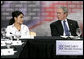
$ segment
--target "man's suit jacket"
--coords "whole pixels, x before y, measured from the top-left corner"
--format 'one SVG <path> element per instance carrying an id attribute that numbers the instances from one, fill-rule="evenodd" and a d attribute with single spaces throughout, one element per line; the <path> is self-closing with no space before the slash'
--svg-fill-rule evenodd
<path id="1" fill-rule="evenodd" d="M 57 21 L 50 24 L 51 31 L 51 35 L 54 36 L 58 36 L 63 35 L 63 30 L 64 32 L 63 27 L 61 23 L 61 20 L 57 20 Z M 76 33 L 76 29 L 79 28 L 77 21 L 68 19 L 67 20 L 69 27 L 70 30 L 68 31 L 70 31 L 72 36 L 76 36 L 77 34 Z"/>

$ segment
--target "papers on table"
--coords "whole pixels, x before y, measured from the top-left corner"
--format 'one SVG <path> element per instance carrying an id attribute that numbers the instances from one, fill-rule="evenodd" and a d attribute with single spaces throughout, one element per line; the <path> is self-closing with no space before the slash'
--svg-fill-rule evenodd
<path id="1" fill-rule="evenodd" d="M 3 41 L 1 41 L 1 46 L 6 46 L 5 42 Z"/>
<path id="2" fill-rule="evenodd" d="M 60 36 L 63 38 L 69 38 L 76 39 L 80 39 L 80 37 L 76 36 Z"/>
<path id="3" fill-rule="evenodd" d="M 18 41 L 14 41 L 13 40 L 12 45 L 21 45 L 25 42 L 21 42 L 20 40 Z"/>
<path id="4" fill-rule="evenodd" d="M 1 49 L 1 56 L 13 55 L 14 55 L 15 52 L 18 52 L 16 51 L 14 51 L 13 48 L 9 48 L 11 49 Z"/>
<path id="5" fill-rule="evenodd" d="M 6 40 L 8 41 L 1 41 L 1 46 L 6 46 L 6 43 L 10 43 L 11 41 L 11 45 L 21 45 L 25 42 L 23 42 L 19 40 L 17 41 L 18 40 L 14 41 Z"/>

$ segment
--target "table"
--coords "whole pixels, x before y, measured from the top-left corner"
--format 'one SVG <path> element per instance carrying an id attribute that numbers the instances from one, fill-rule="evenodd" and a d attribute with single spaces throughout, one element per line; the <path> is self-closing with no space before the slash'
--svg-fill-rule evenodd
<path id="1" fill-rule="evenodd" d="M 83 56 L 82 55 L 79 56 L 79 55 L 76 55 L 76 56 L 67 56 L 67 55 L 56 55 L 56 40 L 75 40 L 75 39 L 70 39 L 69 37 L 68 39 L 62 38 L 61 37 L 46 37 L 45 35 L 44 37 L 41 36 L 41 37 L 38 36 L 38 37 L 35 37 L 35 39 L 21 39 L 23 41 L 27 43 L 24 46 L 20 46 L 17 48 L 18 51 L 18 53 L 14 55 L 15 56 L 14 58 L 67 58 L 68 57 L 68 58 L 83 58 Z M 80 39 L 81 40 L 84 41 L 82 40 L 83 38 Z M 11 58 L 12 56 L 9 56 Z M 19 49 L 21 49 L 20 51 Z M 7 58 L 6 56 L 5 58 Z M 18 48 L 19 48 L 19 49 Z M 4 58 L 4 57 L 3 57 Z"/>
<path id="2" fill-rule="evenodd" d="M 56 52 L 56 40 L 75 40 L 77 39 L 73 39 L 69 38 L 67 39 L 59 37 L 49 37 L 43 36 L 45 37 L 37 37 L 33 40 L 28 40 L 27 43 L 24 48 L 20 55 L 20 58 L 67 58 L 65 57 L 74 58 L 81 58 L 84 56 L 78 56 L 76 55 L 77 56 L 73 56 L 59 55 L 61 56 L 58 55 L 57 57 Z M 82 38 L 81 39 L 82 41 Z"/>

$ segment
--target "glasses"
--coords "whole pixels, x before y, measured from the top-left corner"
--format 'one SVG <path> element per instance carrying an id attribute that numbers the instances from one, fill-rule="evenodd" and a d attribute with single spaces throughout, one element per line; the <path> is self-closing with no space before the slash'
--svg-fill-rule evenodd
<path id="1" fill-rule="evenodd" d="M 80 38 L 80 36 L 82 33 L 81 29 L 79 28 L 76 29 L 76 33 Z"/>
<path id="2" fill-rule="evenodd" d="M 1 34 L 3 39 L 7 38 L 6 37 L 6 33 L 5 28 L 1 28 Z"/>
<path id="3" fill-rule="evenodd" d="M 6 41 L 5 42 L 5 43 L 8 49 L 9 49 L 12 43 L 12 40 L 8 40 Z"/>
<path id="4" fill-rule="evenodd" d="M 17 35 L 15 35 L 17 40 L 19 40 L 21 36 L 21 32 L 16 31 L 15 34 Z"/>
<path id="5" fill-rule="evenodd" d="M 79 28 L 76 29 L 76 33 L 78 37 L 79 39 L 82 33 L 81 29 Z"/>

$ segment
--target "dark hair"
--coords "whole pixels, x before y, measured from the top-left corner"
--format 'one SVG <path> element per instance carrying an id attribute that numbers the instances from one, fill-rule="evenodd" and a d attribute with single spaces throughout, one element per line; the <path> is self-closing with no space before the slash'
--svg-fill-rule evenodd
<path id="1" fill-rule="evenodd" d="M 9 21 L 9 25 L 11 25 L 15 22 L 14 17 L 17 17 L 21 14 L 25 15 L 20 11 L 15 11 L 13 12 L 12 13 L 12 17 Z"/>

